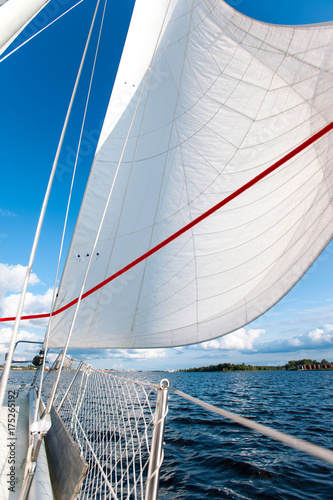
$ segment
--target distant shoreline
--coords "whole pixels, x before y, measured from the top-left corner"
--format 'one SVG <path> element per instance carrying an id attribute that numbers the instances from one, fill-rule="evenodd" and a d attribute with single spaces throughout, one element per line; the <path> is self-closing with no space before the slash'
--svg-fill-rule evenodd
<path id="1" fill-rule="evenodd" d="M 226 363 L 195 368 L 183 369 L 177 371 L 181 372 L 222 372 L 265 371 L 291 371 L 289 370 L 298 371 L 322 371 L 333 370 L 333 363 L 324 359 L 320 362 L 308 359 L 303 359 L 301 360 L 294 360 L 290 361 L 284 365 L 278 366 L 267 366 L 269 365 L 260 366 L 240 364 Z"/>
<path id="2" fill-rule="evenodd" d="M 328 371 L 333 370 L 333 362 L 328 362 L 325 358 L 320 362 L 308 359 L 302 359 L 300 360 L 295 360 L 289 361 L 284 365 L 279 366 L 259 365 L 245 365 L 245 363 L 240 364 L 228 363 L 222 363 L 215 365 L 196 367 L 186 369 L 172 370 L 172 371 L 184 373 L 189 372 L 237 372 L 280 371 Z M 36 367 L 32 365 L 26 366 L 12 366 L 10 371 L 35 371 Z M 119 370 L 109 369 L 104 369 L 103 371 L 117 372 Z M 158 371 L 166 372 L 170 372 L 170 370 L 147 370 L 154 372 Z M 0 366 L 0 371 L 3 371 L 3 365 Z M 146 370 L 137 370 L 139 371 L 146 371 Z"/>

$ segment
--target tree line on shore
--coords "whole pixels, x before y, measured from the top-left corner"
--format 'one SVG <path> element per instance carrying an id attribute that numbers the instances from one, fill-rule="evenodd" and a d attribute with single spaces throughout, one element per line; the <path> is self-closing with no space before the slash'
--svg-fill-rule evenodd
<path id="1" fill-rule="evenodd" d="M 285 365 L 277 366 L 261 366 L 245 365 L 245 363 L 240 364 L 226 363 L 222 363 L 215 365 L 205 366 L 197 368 L 193 368 L 178 370 L 181 372 L 209 372 L 232 371 L 267 371 L 290 370 L 297 370 L 298 366 L 311 365 L 326 365 L 330 364 L 325 358 L 320 362 L 315 360 L 307 359 L 303 359 L 301 360 L 294 360 L 288 361 Z"/>

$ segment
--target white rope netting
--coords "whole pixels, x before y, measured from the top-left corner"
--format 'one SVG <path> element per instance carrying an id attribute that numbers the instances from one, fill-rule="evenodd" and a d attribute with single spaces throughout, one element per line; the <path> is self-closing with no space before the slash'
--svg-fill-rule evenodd
<path id="1" fill-rule="evenodd" d="M 70 434 L 88 465 L 88 469 L 78 499 L 144 499 L 145 491 L 156 402 L 156 395 L 158 386 L 121 377 L 83 365 L 63 402 L 68 386 L 73 378 L 75 366 L 71 365 L 70 369 L 62 373 L 54 405 Z M 45 386 L 45 392 L 50 385 L 55 374 L 51 373 Z"/>
<path id="2" fill-rule="evenodd" d="M 212 405 L 170 387 L 168 381 L 162 380 L 159 386 L 140 381 L 135 381 L 93 368 L 68 358 L 65 362 L 54 403 L 55 408 L 88 465 L 88 471 L 77 499 L 132 499 L 157 498 L 158 481 L 159 473 L 163 458 L 163 440 L 164 424 L 167 411 L 167 404 L 163 405 L 160 396 L 165 381 L 169 390 L 181 397 L 212 412 L 294 448 L 333 464 L 333 455 L 332 451 L 258 423 L 242 416 Z M 47 397 L 56 374 L 55 370 L 50 372 L 44 384 L 44 397 Z M 163 422 L 162 436 L 158 443 L 156 429 Z M 157 483 L 150 482 L 157 472 Z"/>

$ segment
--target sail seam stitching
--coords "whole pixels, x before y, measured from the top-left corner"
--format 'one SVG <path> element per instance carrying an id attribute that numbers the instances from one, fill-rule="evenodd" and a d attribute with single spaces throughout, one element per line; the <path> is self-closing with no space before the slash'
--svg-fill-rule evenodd
<path id="1" fill-rule="evenodd" d="M 239 188 L 215 205 L 185 226 L 133 261 L 118 271 L 83 294 L 80 299 L 84 299 L 143 261 L 182 235 L 203 220 L 207 218 L 225 205 L 233 200 L 273 172 L 328 133 L 333 129 L 333 122 L 331 122 L 320 130 L 269 167 Z M 57 315 L 75 305 L 79 299 L 77 298 L 53 312 L 53 316 Z M 49 317 L 50 313 L 22 316 L 21 320 L 30 319 L 40 319 Z M 8 318 L 0 318 L 0 322 L 11 321 L 15 320 L 15 316 Z"/>

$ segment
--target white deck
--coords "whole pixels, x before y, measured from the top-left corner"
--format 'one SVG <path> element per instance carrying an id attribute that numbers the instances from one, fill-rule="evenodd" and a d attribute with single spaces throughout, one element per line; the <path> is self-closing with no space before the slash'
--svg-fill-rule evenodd
<path id="1" fill-rule="evenodd" d="M 22 386 L 8 386 L 3 405 L 1 409 L 0 420 L 0 500 L 15 500 L 19 498 L 20 493 L 23 481 L 29 438 L 29 392 L 30 386 L 26 386 L 23 390 L 18 391 Z M 48 471 L 45 449 L 43 442 L 38 458 L 36 472 L 30 488 L 29 496 L 29 500 L 38 499 L 48 500 L 53 498 Z M 14 391 L 18 395 L 15 401 L 15 413 L 13 413 L 8 403 L 13 401 L 13 399 L 8 399 L 9 391 Z M 10 484 L 10 474 L 12 472 L 12 481 Z"/>
<path id="2" fill-rule="evenodd" d="M 0 418 L 0 498 L 4 500 L 7 499 L 13 500 L 18 499 L 23 479 L 24 469 L 28 445 L 29 413 L 29 403 L 28 390 L 24 390 L 19 392 L 17 390 L 20 386 L 8 386 L 7 390 L 17 391 L 18 396 L 15 400 L 15 422 L 11 422 L 13 419 L 8 404 L 8 392 L 6 393 L 3 405 L 1 409 Z M 9 483 L 11 470 L 15 479 L 15 483 Z M 15 425 L 14 435 L 9 435 L 12 430 Z M 14 491 L 9 491 L 11 486 Z"/>

